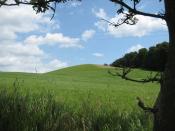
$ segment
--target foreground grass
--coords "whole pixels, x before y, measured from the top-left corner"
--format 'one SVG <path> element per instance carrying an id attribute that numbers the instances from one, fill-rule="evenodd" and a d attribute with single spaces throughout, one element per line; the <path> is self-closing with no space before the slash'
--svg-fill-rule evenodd
<path id="1" fill-rule="evenodd" d="M 152 116 L 141 111 L 137 105 L 136 97 L 138 96 L 142 98 L 147 105 L 152 106 L 159 90 L 159 85 L 156 83 L 143 84 L 127 81 L 115 76 L 108 74 L 108 70 L 114 71 L 114 68 L 94 65 L 81 65 L 43 74 L 17 73 L 10 73 L 0 72 L 0 124 L 1 130 L 26 131 L 65 131 L 150 131 L 152 126 Z M 150 72 L 136 69 L 129 75 L 132 77 L 138 79 L 145 78 Z"/>
<path id="2" fill-rule="evenodd" d="M 117 109 L 113 110 L 109 110 L 105 105 L 102 105 L 97 108 L 93 108 L 88 102 L 89 100 L 80 104 L 81 108 L 75 112 L 75 110 L 68 106 L 63 103 L 57 102 L 52 94 L 49 93 L 33 94 L 28 93 L 24 95 L 18 87 L 14 87 L 13 89 L 1 88 L 0 93 L 0 130 L 5 131 L 150 131 L 152 127 L 152 123 L 151 116 L 142 112 L 135 110 L 131 112 L 122 112 Z"/>

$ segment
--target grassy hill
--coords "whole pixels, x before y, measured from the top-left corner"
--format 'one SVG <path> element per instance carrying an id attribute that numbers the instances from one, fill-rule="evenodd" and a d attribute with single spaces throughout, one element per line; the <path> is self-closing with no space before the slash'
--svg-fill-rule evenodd
<path id="1" fill-rule="evenodd" d="M 152 115 L 143 112 L 137 105 L 136 97 L 138 96 L 142 98 L 147 105 L 151 106 L 155 99 L 159 90 L 159 85 L 155 83 L 142 84 L 124 80 L 119 77 L 110 75 L 107 70 L 115 72 L 115 68 L 96 65 L 81 65 L 77 66 L 71 67 L 42 74 L 22 73 L 12 73 L 0 72 L 0 130 L 17 131 L 49 131 L 115 131 L 152 131 Z M 138 79 L 144 78 L 150 73 L 136 68 L 129 76 Z"/>
<path id="2" fill-rule="evenodd" d="M 107 105 L 111 108 L 114 109 L 118 107 L 122 110 L 122 109 L 127 110 L 133 107 L 137 107 L 137 102 L 135 98 L 139 95 L 148 105 L 152 105 L 157 95 L 159 89 L 159 85 L 155 83 L 151 83 L 145 84 L 137 83 L 124 80 L 119 77 L 110 75 L 108 72 L 108 70 L 114 71 L 114 68 L 97 65 L 92 65 L 82 65 L 70 67 L 50 72 L 42 74 L 22 73 L 12 73 L 0 72 L 0 87 L 13 87 L 14 83 L 19 85 L 23 92 L 25 92 L 29 90 L 34 93 L 46 92 L 47 91 L 52 92 L 55 96 L 56 100 L 71 105 L 75 107 L 79 107 L 80 103 L 88 101 L 92 106 L 96 106 L 98 103 Z M 130 74 L 130 76 L 138 79 L 145 78 L 149 73 L 149 72 L 137 69 Z"/>

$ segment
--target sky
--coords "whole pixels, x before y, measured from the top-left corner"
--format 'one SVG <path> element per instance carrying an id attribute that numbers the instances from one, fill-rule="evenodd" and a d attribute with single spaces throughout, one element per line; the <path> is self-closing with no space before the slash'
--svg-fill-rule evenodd
<path id="1" fill-rule="evenodd" d="M 38 72 L 42 73 L 55 70 L 66 67 L 83 64 L 102 64 L 106 63 L 109 64 L 118 58 L 122 57 L 126 53 L 139 50 L 141 48 L 147 48 L 163 41 L 168 41 L 168 36 L 166 24 L 163 20 L 144 16 L 136 16 L 139 20 L 137 24 L 132 26 L 125 24 L 116 28 L 105 22 L 100 19 L 104 19 L 115 22 L 123 15 L 116 14 L 118 6 L 108 0 L 84 0 L 81 2 L 69 2 L 65 4 L 58 4 L 55 16 L 51 21 L 51 19 L 53 12 L 49 11 L 44 14 L 36 14 L 30 6 L 0 7 L 0 17 L 1 15 L 0 24 L 0 71 L 21 72 Z M 143 0 L 137 7 L 139 10 L 149 12 L 157 13 L 163 11 L 164 7 L 163 3 L 157 1 L 159 0 L 146 1 L 148 0 Z"/>

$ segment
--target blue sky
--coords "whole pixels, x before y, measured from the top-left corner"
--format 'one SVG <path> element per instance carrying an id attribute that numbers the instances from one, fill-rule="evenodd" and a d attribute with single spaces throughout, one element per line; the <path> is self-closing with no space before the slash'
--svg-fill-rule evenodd
<path id="1" fill-rule="evenodd" d="M 69 66 L 81 64 L 102 64 L 107 63 L 109 64 L 119 57 L 123 56 L 126 52 L 135 51 L 143 47 L 147 48 L 160 42 L 168 41 L 168 36 L 165 22 L 160 19 L 156 19 L 148 17 L 138 16 L 136 17 L 140 20 L 137 25 L 131 26 L 126 25 L 116 28 L 101 20 L 102 17 L 112 22 L 115 22 L 121 17 L 116 14 L 117 6 L 109 1 L 107 0 L 96 0 L 92 2 L 92 0 L 85 0 L 82 2 L 76 2 L 57 5 L 57 10 L 54 19 L 50 21 L 53 12 L 48 12 L 45 14 L 36 14 L 30 6 L 10 7 L 4 7 L 0 8 L 0 16 L 2 17 L 0 21 L 0 28 L 1 32 L 0 39 L 0 71 L 12 71 L 35 72 L 35 67 L 38 72 L 45 72 Z M 163 4 L 156 1 L 148 1 L 143 2 L 138 5 L 138 9 L 144 11 L 157 13 L 159 11 L 163 10 Z"/>

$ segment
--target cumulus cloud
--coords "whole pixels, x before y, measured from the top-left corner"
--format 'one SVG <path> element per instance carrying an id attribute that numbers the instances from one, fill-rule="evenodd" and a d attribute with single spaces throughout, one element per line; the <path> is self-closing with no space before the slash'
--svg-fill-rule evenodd
<path id="1" fill-rule="evenodd" d="M 0 28 L 1 32 L 0 39 L 16 39 L 17 37 L 17 33 L 26 33 L 40 29 L 41 31 L 41 25 L 46 24 L 50 24 L 51 26 L 54 22 L 55 21 L 50 21 L 50 18 L 45 16 L 41 14 L 36 14 L 32 9 L 30 6 L 21 6 L 17 7 L 10 7 L 12 8 L 5 7 L 1 7 L 0 12 L 1 19 L 0 20 Z"/>
<path id="2" fill-rule="evenodd" d="M 1 43 L 0 46 L 0 70 L 3 71 L 8 71 L 31 72 L 35 72 L 35 68 L 37 67 L 39 73 L 40 71 L 40 73 L 49 71 L 65 67 L 67 66 L 67 62 L 63 62 L 58 59 L 53 59 L 49 58 L 47 53 L 46 53 L 37 46 L 36 45 L 32 45 L 21 43 L 13 43 L 15 42 L 9 43 L 8 41 L 8 44 L 4 43 Z"/>
<path id="3" fill-rule="evenodd" d="M 96 17 L 101 19 L 104 18 L 102 19 L 107 19 L 108 17 L 104 9 L 103 8 L 97 9 L 99 10 L 92 9 L 92 13 L 95 14 Z"/>
<path id="4" fill-rule="evenodd" d="M 93 53 L 92 55 L 96 57 L 104 57 L 104 54 L 100 53 Z"/>
<path id="5" fill-rule="evenodd" d="M 54 59 L 52 60 L 48 63 L 45 64 L 41 63 L 37 64 L 36 67 L 37 71 L 43 73 L 43 72 L 47 72 L 59 69 L 65 67 L 67 67 L 69 65 L 65 62 L 63 62 L 58 59 Z"/>
<path id="6" fill-rule="evenodd" d="M 141 37 L 149 34 L 156 31 L 162 30 L 166 30 L 167 27 L 166 26 L 165 21 L 164 21 L 160 19 L 153 18 L 139 15 L 136 15 L 136 19 L 137 17 L 139 20 L 137 24 L 132 26 L 130 25 L 124 24 L 118 27 L 117 28 L 112 25 L 111 25 L 106 22 L 100 20 L 96 22 L 95 21 L 95 26 L 97 26 L 97 28 L 115 37 Z M 104 10 L 105 9 L 99 9 L 99 11 L 94 13 L 97 18 L 101 18 L 102 16 L 106 19 L 113 23 L 117 22 L 123 15 L 117 15 L 112 18 L 109 18 L 106 14 Z"/>
<path id="7" fill-rule="evenodd" d="M 144 48 L 141 44 L 136 44 L 138 45 L 134 45 L 127 50 L 127 53 L 132 52 L 137 52 L 139 49 Z"/>
<path id="8" fill-rule="evenodd" d="M 107 14 L 103 8 L 101 8 L 97 10 L 93 9 L 92 8 L 92 12 L 99 20 L 93 24 L 97 27 L 97 28 L 103 31 L 106 31 L 107 27 L 106 29 L 107 26 L 107 23 L 104 21 L 100 19 L 109 19 L 107 15 Z"/>
<path id="9" fill-rule="evenodd" d="M 82 40 L 86 41 L 92 38 L 95 34 L 95 30 L 91 29 L 89 30 L 87 30 L 82 33 Z"/>
<path id="10" fill-rule="evenodd" d="M 26 72 L 39 73 L 43 73 L 59 69 L 65 67 L 69 66 L 67 64 L 67 63 L 61 61 L 57 59 L 52 60 L 46 63 L 42 63 L 44 62 L 40 60 L 42 59 L 37 58 L 37 59 L 33 57 L 23 58 L 25 57 L 10 57 L 10 59 L 8 61 L 8 65 L 5 65 L 0 64 L 1 71 L 18 72 Z M 9 57 L 4 57 L 6 58 L 0 58 L 0 62 L 3 63 L 5 60 L 6 64 L 7 64 L 7 63 L 6 59 Z M 28 59 L 25 61 L 23 60 Z"/>
<path id="11" fill-rule="evenodd" d="M 1 42 L 0 47 L 0 54 L 1 58 L 2 56 L 13 55 L 14 55 L 30 56 L 31 55 L 36 56 L 40 56 L 44 54 L 44 52 L 36 46 L 34 45 L 24 45 L 20 43 L 17 43 L 13 44 L 15 43 L 2 44 Z"/>
<path id="12" fill-rule="evenodd" d="M 82 45 L 80 43 L 80 39 L 78 38 L 73 38 L 66 36 L 65 36 L 61 33 L 48 33 L 44 36 L 38 36 L 34 35 L 30 36 L 27 38 L 26 37 L 25 43 L 28 44 L 41 45 L 45 44 L 52 45 L 56 45 L 54 44 L 60 45 L 58 46 L 62 48 L 77 47 L 82 47 Z"/>
<path id="13" fill-rule="evenodd" d="M 24 38 L 23 34 L 27 35 L 28 37 L 28 33 L 37 32 L 37 33 L 42 32 L 43 34 L 43 29 L 47 29 L 45 27 L 49 25 L 50 27 L 54 26 L 59 27 L 59 25 L 55 24 L 54 21 L 50 21 L 50 17 L 46 16 L 48 15 L 37 14 L 33 11 L 31 7 L 27 6 L 21 6 L 17 7 L 13 7 L 9 8 L 3 7 L 0 8 L 0 17 L 1 15 L 0 24 L 0 28 L 1 32 L 0 39 L 0 70 L 3 71 L 10 71 L 35 72 L 35 69 L 37 66 L 38 72 L 46 72 L 52 70 L 53 70 L 67 66 L 67 62 L 63 62 L 56 58 L 52 58 L 37 45 L 33 44 L 28 44 L 22 39 Z"/>
<path id="14" fill-rule="evenodd" d="M 113 27 L 115 26 L 109 25 L 108 24 L 107 29 L 109 33 L 110 34 L 116 37 L 126 37 L 130 36 L 137 37 L 141 37 L 147 35 L 152 32 L 160 30 L 165 30 L 166 28 L 165 22 L 163 20 L 149 17 L 138 15 L 135 17 L 139 19 L 139 20 L 137 24 L 135 25 L 131 25 L 133 26 L 125 24 L 124 24 L 120 26 L 117 28 Z M 111 22 L 115 22 L 119 20 L 120 17 L 122 17 L 120 14 L 119 16 L 115 16 L 115 17 L 110 19 Z"/>
<path id="15" fill-rule="evenodd" d="M 98 29 L 103 31 L 106 32 L 107 30 L 107 23 L 104 21 L 98 21 L 93 24 L 98 28 Z"/>
<path id="16" fill-rule="evenodd" d="M 76 7 L 81 5 L 82 2 L 78 1 L 75 1 L 71 2 L 70 6 L 72 7 Z"/>

